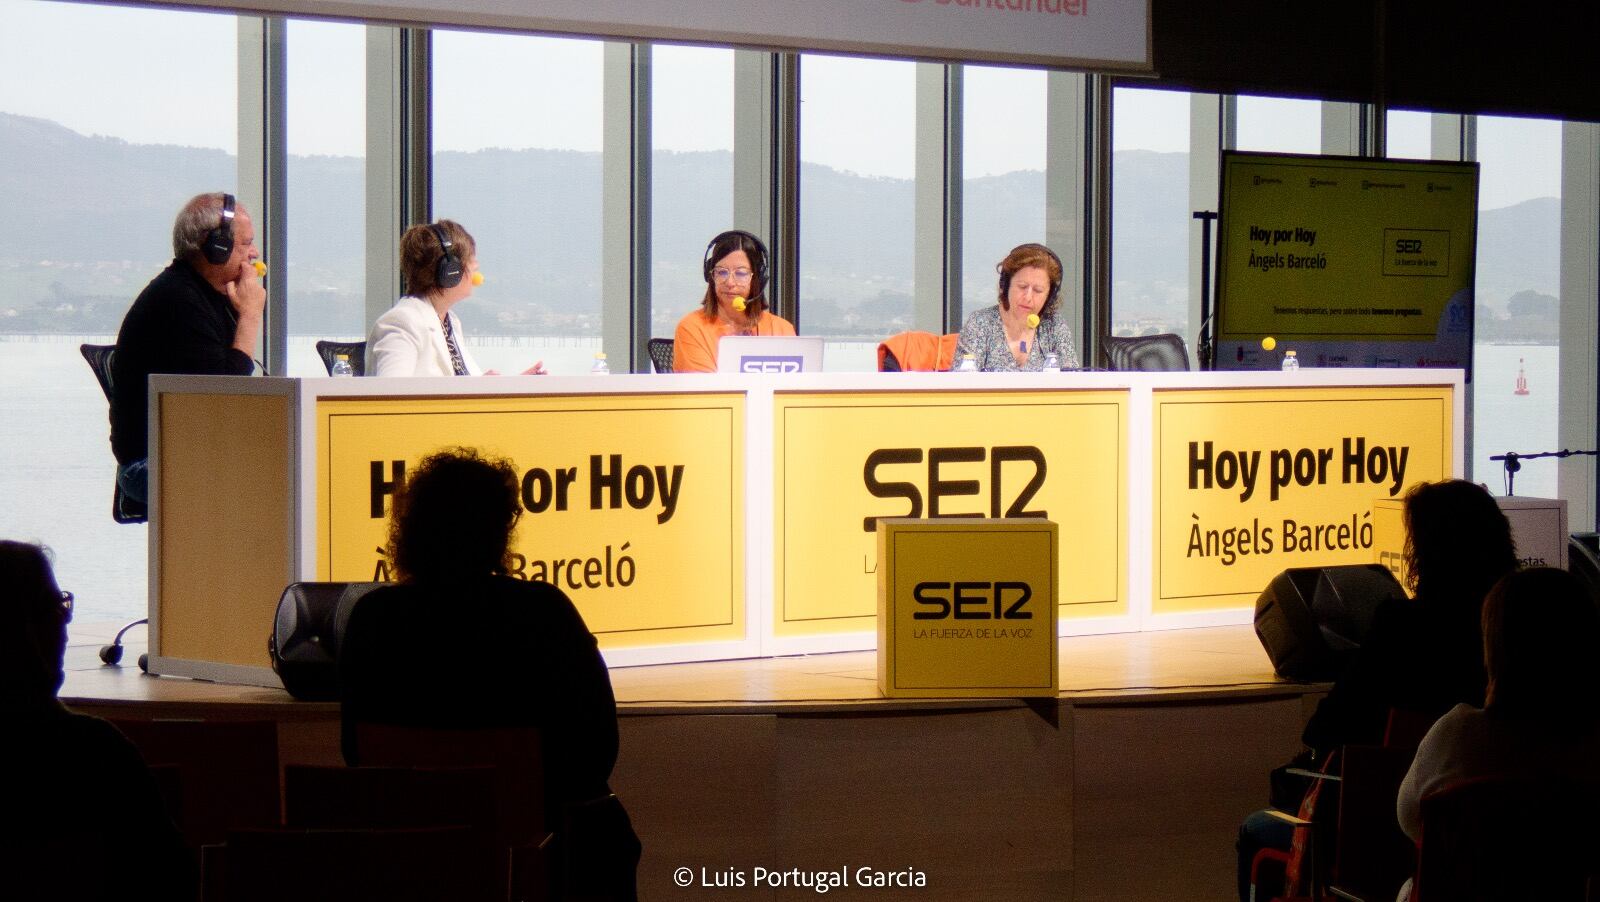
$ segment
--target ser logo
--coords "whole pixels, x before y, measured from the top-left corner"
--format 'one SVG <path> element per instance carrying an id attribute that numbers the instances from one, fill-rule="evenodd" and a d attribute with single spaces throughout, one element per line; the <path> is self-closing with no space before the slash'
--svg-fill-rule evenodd
<path id="1" fill-rule="evenodd" d="M 952 465 L 988 463 L 989 518 L 1014 517 L 1048 518 L 1048 511 L 1027 509 L 1046 481 L 1048 469 L 1044 453 L 1035 446 L 998 446 L 991 448 L 973 447 L 937 447 L 928 449 L 926 459 L 927 513 L 928 518 L 953 517 L 982 517 L 978 512 L 952 513 L 942 510 L 942 502 L 963 496 L 981 496 L 984 488 L 980 479 L 947 479 Z M 880 480 L 882 467 L 923 464 L 925 454 L 921 448 L 877 449 L 868 455 L 863 468 L 863 481 L 868 492 L 876 498 L 905 498 L 909 503 L 909 511 L 902 516 L 917 518 L 923 517 L 924 496 L 918 482 Z M 1027 482 L 1016 488 L 1017 475 L 1007 481 L 1004 474 L 1015 469 L 1025 469 L 1030 464 L 1032 472 Z M 863 518 L 863 531 L 876 532 L 878 517 L 871 516 Z M 1007 464 L 1024 465 L 1008 469 Z"/>
<path id="2" fill-rule="evenodd" d="M 1395 239 L 1395 253 L 1400 254 L 1421 254 L 1423 251 L 1423 241 L 1420 239 Z"/>
<path id="3" fill-rule="evenodd" d="M 803 361 L 800 356 L 744 356 L 740 362 L 740 373 L 797 373 L 802 371 Z"/>
<path id="4" fill-rule="evenodd" d="M 1033 595 L 1031 588 L 1027 583 L 1018 581 L 966 581 L 950 582 L 924 581 L 914 585 L 913 594 L 914 602 L 927 609 L 913 611 L 913 620 L 1031 620 L 1034 614 L 1024 608 Z"/>

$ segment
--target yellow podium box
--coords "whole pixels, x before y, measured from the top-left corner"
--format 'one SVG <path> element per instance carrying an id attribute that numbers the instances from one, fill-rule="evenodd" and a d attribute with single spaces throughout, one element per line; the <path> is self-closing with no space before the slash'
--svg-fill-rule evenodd
<path id="1" fill-rule="evenodd" d="M 1002 697 L 1053 696 L 1058 693 L 1057 622 L 1058 574 L 1058 525 L 1044 519 L 938 519 L 886 518 L 878 520 L 878 684 L 885 697 Z"/>

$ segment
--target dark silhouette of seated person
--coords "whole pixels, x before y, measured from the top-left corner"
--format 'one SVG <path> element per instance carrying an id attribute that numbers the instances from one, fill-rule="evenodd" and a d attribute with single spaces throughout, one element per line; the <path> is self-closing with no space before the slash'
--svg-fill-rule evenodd
<path id="1" fill-rule="evenodd" d="M 1461 479 L 1419 484 L 1407 493 L 1404 506 L 1406 582 L 1414 597 L 1384 603 L 1374 613 L 1372 625 L 1359 650 L 1316 709 L 1301 737 L 1307 749 L 1294 763 L 1310 769 L 1320 769 L 1329 753 L 1347 744 L 1382 745 L 1391 709 L 1436 719 L 1457 704 L 1482 705 L 1487 679 L 1483 664 L 1482 605 L 1491 586 L 1518 566 L 1509 523 L 1492 496 L 1481 486 Z M 1261 848 L 1289 849 L 1294 835 L 1290 825 L 1259 811 L 1245 820 L 1238 839 L 1240 898 L 1249 898 L 1250 863 Z M 1274 798 L 1273 803 L 1293 814 L 1299 799 Z M 1331 862 L 1331 850 L 1318 849 L 1318 857 Z"/>
<path id="2" fill-rule="evenodd" d="M 616 708 L 608 671 L 591 632 L 568 597 L 557 586 L 507 576 L 512 535 L 521 513 L 518 475 L 508 460 L 483 458 L 471 449 L 452 449 L 425 458 L 393 499 L 388 551 L 399 581 L 366 594 L 355 606 L 343 638 L 340 659 L 345 755 L 353 763 L 360 761 L 355 725 L 361 723 L 443 728 L 536 727 L 540 733 L 544 771 L 546 826 L 558 829 L 575 805 L 610 795 L 608 783 L 619 750 Z M 601 848 L 569 851 L 610 862 L 606 897 L 631 897 L 639 847 L 625 813 L 614 803 Z"/>
<path id="3" fill-rule="evenodd" d="M 1553 785 L 1588 785 L 1591 795 L 1600 788 L 1596 765 L 1600 760 L 1600 611 L 1578 580 L 1562 569 L 1536 568 L 1510 575 L 1496 585 L 1485 601 L 1482 619 L 1488 687 L 1484 705 L 1458 704 L 1436 722 L 1423 740 L 1398 796 L 1397 811 L 1401 827 L 1414 841 L 1422 838 L 1421 799 L 1454 784 L 1487 777 L 1549 781 Z M 1552 816 L 1572 800 L 1551 797 Z M 1575 813 L 1587 819 L 1595 812 L 1587 809 Z"/>
<path id="4" fill-rule="evenodd" d="M 36 545 L 0 540 L 0 710 L 5 738 L 0 744 L 0 778 L 4 783 L 4 835 L 0 837 L 0 898 L 69 900 L 88 899 L 170 900 L 195 898 L 194 865 L 143 760 L 132 744 L 108 722 L 68 710 L 56 698 L 62 684 L 72 597 L 58 587 L 45 550 Z"/>

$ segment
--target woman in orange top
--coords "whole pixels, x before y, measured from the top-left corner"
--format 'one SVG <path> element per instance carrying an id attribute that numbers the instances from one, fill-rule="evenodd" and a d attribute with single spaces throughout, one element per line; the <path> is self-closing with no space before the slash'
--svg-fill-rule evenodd
<path id="1" fill-rule="evenodd" d="M 796 332 L 792 323 L 768 311 L 763 291 L 767 282 L 768 258 L 766 248 L 756 236 L 738 229 L 718 234 L 708 245 L 703 262 L 703 272 L 707 285 L 701 308 L 684 316 L 677 325 L 674 340 L 674 372 L 713 372 L 717 370 L 718 344 L 723 335 L 795 336 Z"/>

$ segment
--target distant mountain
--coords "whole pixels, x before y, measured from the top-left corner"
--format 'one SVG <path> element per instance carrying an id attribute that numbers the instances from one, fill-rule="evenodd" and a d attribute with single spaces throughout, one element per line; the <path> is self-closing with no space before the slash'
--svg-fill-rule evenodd
<path id="1" fill-rule="evenodd" d="M 193 192 L 235 184 L 236 158 L 220 151 L 85 136 L 46 120 L 0 113 L 0 212 L 0 331 L 112 332 L 134 295 L 170 257 L 170 226 L 175 211 Z M 603 176 L 601 154 L 538 149 L 438 153 L 433 200 L 438 215 L 458 217 L 475 234 L 489 282 L 474 300 L 474 334 L 582 334 L 596 331 L 595 300 L 603 285 L 600 251 Z M 915 191 L 910 180 L 867 177 L 807 163 L 801 168 L 802 302 L 808 332 L 850 332 L 860 304 L 880 304 L 869 323 L 908 310 L 913 292 Z M 361 158 L 295 155 L 289 159 L 288 242 L 292 333 L 345 334 L 364 319 L 365 190 Z M 1114 159 L 1114 302 L 1119 318 L 1182 316 L 1187 292 L 1187 245 L 1195 225 L 1189 211 L 1187 154 L 1123 150 Z M 699 272 L 705 241 L 730 225 L 732 161 L 729 152 L 657 152 L 653 174 L 653 286 L 658 324 L 669 324 L 695 304 L 704 288 Z M 1014 244 L 1043 238 L 1044 173 L 1023 171 L 967 180 L 963 194 L 963 292 L 969 306 L 992 303 L 994 263 Z M 1559 202 L 1546 197 L 1480 215 L 1480 300 L 1499 310 L 1519 290 L 1555 293 Z"/>

